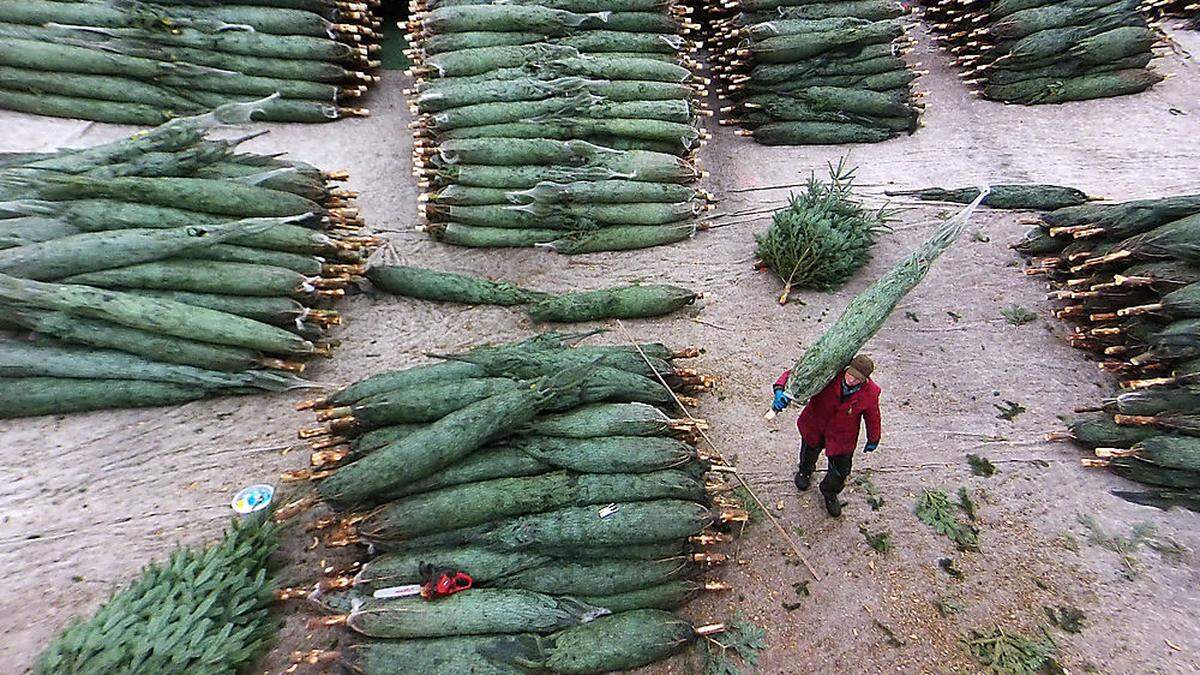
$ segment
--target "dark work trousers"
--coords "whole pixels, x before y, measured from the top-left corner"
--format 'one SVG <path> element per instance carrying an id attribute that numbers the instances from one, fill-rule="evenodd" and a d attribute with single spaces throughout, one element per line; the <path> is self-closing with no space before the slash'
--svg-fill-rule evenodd
<path id="1" fill-rule="evenodd" d="M 834 497 L 842 491 L 852 468 L 853 453 L 846 455 L 827 457 L 828 469 L 826 475 L 819 485 L 820 492 L 827 497 Z M 817 461 L 823 448 L 819 447 L 811 447 L 802 441 L 800 453 L 800 473 L 806 476 L 811 475 L 816 467 Z"/>

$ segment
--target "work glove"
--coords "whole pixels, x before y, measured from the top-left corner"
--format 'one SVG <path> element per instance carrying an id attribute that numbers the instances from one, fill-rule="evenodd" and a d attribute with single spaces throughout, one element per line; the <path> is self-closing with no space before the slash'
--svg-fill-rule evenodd
<path id="1" fill-rule="evenodd" d="M 791 403 L 791 397 L 782 389 L 776 389 L 774 392 L 774 399 L 771 407 L 774 412 L 781 412 Z"/>
<path id="2" fill-rule="evenodd" d="M 868 442 L 864 445 L 863 452 L 868 453 L 875 451 L 878 447 L 878 442 Z"/>

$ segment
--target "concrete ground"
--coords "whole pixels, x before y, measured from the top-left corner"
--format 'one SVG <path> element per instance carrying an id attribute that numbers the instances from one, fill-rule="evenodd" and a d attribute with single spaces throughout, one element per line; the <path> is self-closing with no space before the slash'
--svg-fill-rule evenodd
<path id="1" fill-rule="evenodd" d="M 778 280 L 751 270 L 757 221 L 713 229 L 680 246 L 569 258 L 536 251 L 484 252 L 444 247 L 413 232 L 417 191 L 410 172 L 404 76 L 389 72 L 370 101 L 373 117 L 322 126 L 278 126 L 250 146 L 265 153 L 282 151 L 325 168 L 350 170 L 364 214 L 405 263 L 484 274 L 546 289 L 591 288 L 639 279 L 679 283 L 706 293 L 700 309 L 652 321 L 626 322 L 637 338 L 706 348 L 695 366 L 720 378 L 718 393 L 705 399 L 698 413 L 712 421 L 714 443 L 740 467 L 821 578 L 813 582 L 770 523 L 749 526 L 723 576 L 736 590 L 693 603 L 686 611 L 699 622 L 725 620 L 739 609 L 768 630 L 761 672 L 960 672 L 978 670 L 959 641 L 969 630 L 999 625 L 1031 633 L 1047 621 L 1042 606 L 1072 605 L 1087 615 L 1078 635 L 1052 629 L 1062 664 L 1073 671 L 1185 673 L 1200 670 L 1200 515 L 1132 505 L 1108 493 L 1136 487 L 1106 472 L 1081 468 L 1075 448 L 1041 441 L 1073 407 L 1092 403 L 1112 388 L 1091 363 L 1067 346 L 1039 283 L 1020 274 L 1020 260 L 1006 247 L 1025 230 L 1018 213 L 980 212 L 969 234 L 945 255 L 869 345 L 883 390 L 884 440 L 878 453 L 856 457 L 857 476 L 870 476 L 885 504 L 871 511 L 862 486 L 852 488 L 841 520 L 828 519 L 814 493 L 798 495 L 789 483 L 795 460 L 794 410 L 770 425 L 761 420 L 773 380 L 861 289 L 920 241 L 946 206 L 912 207 L 902 214 L 866 269 L 837 294 L 801 293 L 787 307 L 776 304 Z M 221 531 L 232 492 L 306 463 L 294 431 L 312 418 L 291 408 L 305 393 L 203 401 L 169 409 L 116 411 L 0 422 L 0 574 L 11 582 L 0 590 L 0 663 L 6 673 L 26 670 L 45 643 L 74 617 L 86 615 L 144 565 L 180 544 L 210 541 Z M 913 56 L 932 72 L 918 82 L 929 93 L 925 127 L 913 136 L 871 146 L 765 148 L 715 126 L 716 139 L 699 154 L 723 213 L 779 205 L 787 191 L 730 192 L 734 188 L 794 183 L 847 153 L 867 193 L 898 187 L 1026 181 L 1071 185 L 1112 200 L 1195 192 L 1200 174 L 1200 63 L 1172 54 L 1158 68 L 1176 75 L 1142 96 L 1047 107 L 1004 106 L 972 97 L 943 58 L 922 39 Z M 535 328 L 519 312 L 356 296 L 343 304 L 348 320 L 336 358 L 311 368 L 314 379 L 332 386 L 424 360 L 422 354 L 529 335 Z M 962 553 L 915 518 L 912 503 L 923 488 L 956 489 L 969 487 L 981 501 L 981 553 Z M 0 112 L 0 151 L 32 151 L 111 140 L 130 129 Z M 289 608 L 282 640 L 256 671 L 280 673 L 295 650 L 336 648 L 346 634 L 305 626 L 310 614 L 298 604 Z M 1187 547 L 1180 560 L 1143 547 L 1126 560 L 1094 542 L 1079 516 L 1092 516 L 1107 532 L 1127 536 L 1134 524 L 1153 523 L 1159 538 Z M 296 530 L 285 545 L 284 583 L 312 583 L 323 563 L 346 557 Z M 891 533 L 894 550 L 881 554 L 869 550 L 858 526 Z M 1009 326 L 999 312 L 1014 304 L 1036 310 L 1041 318 L 1025 326 Z M 971 475 L 964 454 L 985 454 L 1000 468 L 991 479 Z M 1009 422 L 996 416 L 1006 400 L 1029 410 Z M 938 567 L 940 558 L 953 558 L 963 577 L 955 580 Z M 1200 54 L 1200 36 L 1180 33 L 1182 47 Z M 962 608 L 943 617 L 934 604 L 941 598 Z M 681 657 L 668 668 L 686 672 L 690 661 Z"/>

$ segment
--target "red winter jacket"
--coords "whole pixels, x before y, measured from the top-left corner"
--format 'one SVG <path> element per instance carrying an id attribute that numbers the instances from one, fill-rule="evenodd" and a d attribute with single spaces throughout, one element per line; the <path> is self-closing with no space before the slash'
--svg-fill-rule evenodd
<path id="1" fill-rule="evenodd" d="M 852 454 L 857 446 L 859 431 L 863 419 L 866 424 L 868 443 L 879 443 L 881 436 L 881 419 L 879 405 L 881 390 L 870 378 L 854 393 L 844 400 L 841 399 L 840 382 L 844 374 L 840 373 L 806 404 L 796 422 L 803 441 L 811 447 L 824 447 L 827 456 L 839 456 Z M 776 382 L 774 387 L 785 387 L 789 374 L 789 369 Z"/>

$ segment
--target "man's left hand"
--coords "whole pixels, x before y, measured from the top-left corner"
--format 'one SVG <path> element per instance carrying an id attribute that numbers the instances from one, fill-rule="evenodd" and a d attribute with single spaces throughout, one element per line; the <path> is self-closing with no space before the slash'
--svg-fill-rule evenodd
<path id="1" fill-rule="evenodd" d="M 869 442 L 864 445 L 863 452 L 868 453 L 875 451 L 878 447 L 878 443 Z"/>

